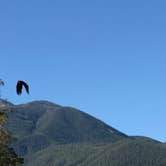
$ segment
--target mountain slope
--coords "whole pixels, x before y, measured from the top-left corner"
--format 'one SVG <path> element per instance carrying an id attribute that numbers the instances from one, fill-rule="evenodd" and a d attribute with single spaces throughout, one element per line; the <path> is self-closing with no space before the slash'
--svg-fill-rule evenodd
<path id="1" fill-rule="evenodd" d="M 30 162 L 26 166 L 31 166 L 38 165 L 43 166 L 47 165 L 54 166 L 54 165 L 59 166 L 63 165 L 68 166 L 141 166 L 166 166 L 166 147 L 163 146 L 162 143 L 153 142 L 151 139 L 147 140 L 140 138 L 136 139 L 124 139 L 113 143 L 101 144 L 97 145 L 91 144 L 77 144 L 69 145 L 51 146 L 34 154 L 29 160 Z"/>
<path id="2" fill-rule="evenodd" d="M 36 101 L 25 104 L 17 105 L 0 100 L 0 106 L 7 109 L 9 120 L 8 127 L 17 139 L 12 145 L 15 149 L 17 153 L 25 158 L 25 162 L 24 166 L 46 166 L 44 165 L 53 166 L 125 166 L 166 166 L 166 144 L 146 137 L 137 137 L 139 136 L 130 137 L 111 127 L 99 120 L 83 112 L 71 107 L 63 107 L 59 105 L 45 101 Z"/>
<path id="3" fill-rule="evenodd" d="M 113 142 L 127 137 L 128 136 L 107 125 L 101 121 L 83 112 L 73 108 L 69 107 L 64 107 L 45 101 L 36 101 L 31 103 L 8 107 L 9 117 L 9 122 L 8 126 L 13 133 L 17 140 L 14 144 L 15 149 L 19 154 L 24 155 L 37 151 L 46 147 L 52 144 L 58 144 L 81 143 L 100 143 Z"/>

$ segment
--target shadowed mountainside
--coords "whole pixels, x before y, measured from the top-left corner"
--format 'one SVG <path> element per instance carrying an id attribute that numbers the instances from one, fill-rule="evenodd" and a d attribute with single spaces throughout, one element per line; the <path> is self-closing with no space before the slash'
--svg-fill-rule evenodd
<path id="1" fill-rule="evenodd" d="M 145 137 L 130 137 L 111 127 L 99 120 L 81 111 L 71 107 L 65 107 L 46 101 L 36 101 L 25 104 L 17 105 L 0 100 L 0 105 L 7 108 L 9 119 L 9 128 L 17 139 L 17 140 L 13 145 L 17 153 L 25 158 L 25 166 L 36 166 L 40 164 L 40 166 L 50 165 L 51 166 L 63 166 L 61 165 L 70 166 L 118 166 L 150 166 L 166 166 L 166 147 L 164 143 Z"/>
<path id="2" fill-rule="evenodd" d="M 31 103 L 8 107 L 9 113 L 9 122 L 8 126 L 13 133 L 16 138 L 18 138 L 17 143 L 15 143 L 15 148 L 20 154 L 24 155 L 32 151 L 38 150 L 51 144 L 57 144 L 80 143 L 102 143 L 113 142 L 127 137 L 128 136 L 107 125 L 101 121 L 83 112 L 73 108 L 69 107 L 64 107 L 45 101 L 36 101 Z"/>
<path id="3" fill-rule="evenodd" d="M 140 137 L 136 139 L 123 139 L 113 143 L 102 144 L 98 145 L 86 144 L 63 145 L 53 146 L 49 147 L 34 154 L 32 158 L 28 159 L 33 162 L 28 162 L 28 166 L 38 165 L 43 166 L 49 164 L 52 166 L 56 165 L 75 166 L 166 166 L 166 148 L 161 143 Z"/>

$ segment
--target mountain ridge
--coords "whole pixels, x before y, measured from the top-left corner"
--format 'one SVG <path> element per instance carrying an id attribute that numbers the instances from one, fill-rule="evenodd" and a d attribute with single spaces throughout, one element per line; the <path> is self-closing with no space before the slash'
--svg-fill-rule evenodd
<path id="1" fill-rule="evenodd" d="M 63 106 L 58 105 L 47 101 L 35 101 L 24 104 L 18 105 L 14 105 L 7 107 L 9 111 L 9 122 L 8 126 L 9 128 L 17 139 L 17 141 L 14 145 L 16 151 L 22 155 L 28 154 L 31 150 L 38 149 L 42 148 L 51 144 L 52 143 L 57 144 L 80 143 L 94 143 L 113 142 L 119 140 L 119 139 L 128 137 L 127 135 L 111 127 L 100 120 L 95 118 L 92 116 L 77 109 L 71 107 Z M 33 148 L 36 143 L 38 147 Z M 40 138 L 38 142 L 36 140 Z M 28 145 L 30 141 L 31 145 Z"/>
<path id="2" fill-rule="evenodd" d="M 50 165 L 51 166 L 72 166 L 113 166 L 150 166 L 166 166 L 166 148 L 165 143 L 161 143 L 160 141 L 154 140 L 148 137 L 140 136 L 129 136 L 119 131 L 98 119 L 84 112 L 74 108 L 73 107 L 63 106 L 47 101 L 39 100 L 41 101 L 34 101 L 27 103 L 16 105 L 9 102 L 9 104 L 4 101 L 3 102 L 3 108 L 6 108 L 9 119 L 8 127 L 12 132 L 14 136 L 17 140 L 12 144 L 15 150 L 20 156 L 25 158 L 25 162 L 24 166 L 36 166 L 40 164 L 40 166 Z M 4 107 L 4 102 L 7 105 Z"/>

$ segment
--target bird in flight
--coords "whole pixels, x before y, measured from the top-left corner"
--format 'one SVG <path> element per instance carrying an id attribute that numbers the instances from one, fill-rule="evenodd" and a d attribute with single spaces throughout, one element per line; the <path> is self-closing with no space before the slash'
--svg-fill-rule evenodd
<path id="1" fill-rule="evenodd" d="M 27 93 L 29 94 L 29 87 L 27 83 L 21 80 L 18 80 L 16 87 L 16 91 L 18 95 L 21 95 L 23 87 L 24 87 Z"/>

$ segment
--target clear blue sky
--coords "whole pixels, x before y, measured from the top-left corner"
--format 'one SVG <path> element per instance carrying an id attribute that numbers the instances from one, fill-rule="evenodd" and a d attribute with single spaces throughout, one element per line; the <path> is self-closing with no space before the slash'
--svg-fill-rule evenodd
<path id="1" fill-rule="evenodd" d="M 5 87 L 1 88 L 3 98 L 6 98 L 16 104 L 28 102 L 34 100 L 48 100 L 59 104 L 72 106 L 82 110 L 102 120 L 110 125 L 127 134 L 132 135 L 142 135 L 151 137 L 162 141 L 166 141 L 166 43 L 166 13 L 164 1 L 147 1 L 119 0 L 115 1 L 105 0 L 84 0 L 80 1 L 76 0 L 50 0 L 46 1 L 40 0 L 18 1 L 5 0 L 0 2 L 0 63 L 1 69 L 0 76 L 6 83 Z M 15 85 L 18 78 L 29 82 L 31 95 L 24 94 L 18 97 L 15 92 Z"/>

